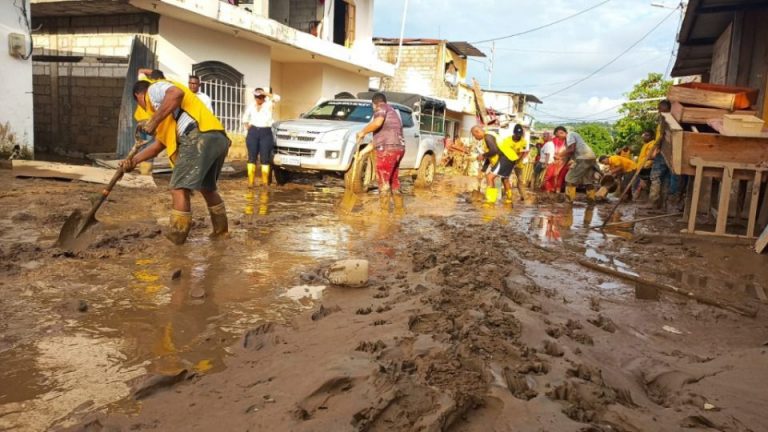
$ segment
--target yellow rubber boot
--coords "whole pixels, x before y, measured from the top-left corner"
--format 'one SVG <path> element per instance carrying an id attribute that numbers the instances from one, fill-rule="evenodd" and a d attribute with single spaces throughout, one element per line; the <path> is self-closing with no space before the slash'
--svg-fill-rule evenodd
<path id="1" fill-rule="evenodd" d="M 498 199 L 498 189 L 494 187 L 487 187 L 485 191 L 486 203 L 487 204 L 495 204 Z"/>
<path id="2" fill-rule="evenodd" d="M 255 183 L 256 164 L 251 163 L 247 163 L 248 185 L 249 187 L 253 187 Z"/>
<path id="3" fill-rule="evenodd" d="M 191 212 L 187 212 L 175 210 L 172 210 L 170 216 L 170 225 L 164 236 L 175 244 L 180 245 L 184 244 L 191 228 L 191 223 L 192 219 Z"/>
<path id="4" fill-rule="evenodd" d="M 586 190 L 586 197 L 588 202 L 590 203 L 594 203 L 595 201 L 596 196 L 596 192 L 594 188 L 590 188 Z"/>
<path id="5" fill-rule="evenodd" d="M 271 174 L 269 165 L 263 165 L 262 163 L 261 168 L 261 185 L 264 186 L 268 186 L 270 178 L 270 174 Z"/>
<path id="6" fill-rule="evenodd" d="M 508 204 L 512 204 L 513 202 L 513 194 L 511 189 L 505 191 L 505 203 Z"/>
<path id="7" fill-rule="evenodd" d="M 567 185 L 565 190 L 565 194 L 568 200 L 571 202 L 575 201 L 576 195 L 576 186 L 572 185 Z"/>
<path id="8" fill-rule="evenodd" d="M 228 222 L 225 203 L 223 202 L 219 204 L 214 206 L 208 207 L 209 213 L 211 220 L 212 226 L 212 230 L 211 237 L 217 237 L 222 235 L 228 232 Z"/>

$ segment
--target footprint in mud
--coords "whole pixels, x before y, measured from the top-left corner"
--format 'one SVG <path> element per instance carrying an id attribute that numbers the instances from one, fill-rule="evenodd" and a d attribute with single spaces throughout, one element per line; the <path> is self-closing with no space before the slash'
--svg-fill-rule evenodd
<path id="1" fill-rule="evenodd" d="M 293 416 L 298 420 L 310 420 L 317 410 L 323 410 L 328 408 L 328 401 L 334 397 L 349 391 L 353 388 L 355 383 L 353 379 L 349 377 L 337 377 L 329 379 L 308 396 L 300 402 L 292 412 Z"/>
<path id="2" fill-rule="evenodd" d="M 505 367 L 503 371 L 503 375 L 507 386 L 513 396 L 519 399 L 527 401 L 536 397 L 538 393 L 535 389 L 536 383 L 533 377 L 516 372 L 507 367 Z"/>
<path id="3" fill-rule="evenodd" d="M 333 306 L 326 308 L 322 303 L 317 310 L 312 313 L 311 317 L 312 321 L 317 321 L 324 318 L 329 315 L 336 312 L 340 312 L 341 308 L 338 306 Z"/>
<path id="4" fill-rule="evenodd" d="M 588 322 L 597 327 L 602 329 L 607 332 L 612 333 L 617 332 L 617 327 L 613 321 L 609 318 L 601 314 L 600 313 L 596 319 L 589 319 Z"/>
<path id="5" fill-rule="evenodd" d="M 410 317 L 408 325 L 409 329 L 410 330 L 415 333 L 443 333 L 450 332 L 453 328 L 453 324 L 445 316 L 445 314 L 439 313 L 428 313 L 430 314 L 415 315 Z"/>
<path id="6" fill-rule="evenodd" d="M 579 364 L 574 367 L 567 370 L 567 376 L 574 377 L 600 385 L 604 384 L 603 383 L 602 375 L 600 370 L 583 364 Z"/>
<path id="7" fill-rule="evenodd" d="M 552 341 L 545 340 L 543 350 L 545 354 L 555 357 L 563 357 L 564 353 L 563 349 L 556 343 Z"/>
<path id="8" fill-rule="evenodd" d="M 577 331 L 573 331 L 575 332 L 570 332 L 568 336 L 573 340 L 583 345 L 594 345 L 594 341 L 591 336 L 583 332 Z"/>

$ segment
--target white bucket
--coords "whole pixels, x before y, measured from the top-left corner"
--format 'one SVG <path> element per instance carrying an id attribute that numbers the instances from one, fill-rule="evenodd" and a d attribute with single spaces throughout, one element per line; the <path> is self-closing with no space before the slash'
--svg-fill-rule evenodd
<path id="1" fill-rule="evenodd" d="M 327 271 L 327 278 L 333 285 L 343 285 L 357 287 L 367 285 L 369 274 L 369 265 L 368 260 L 352 259 L 335 262 Z"/>

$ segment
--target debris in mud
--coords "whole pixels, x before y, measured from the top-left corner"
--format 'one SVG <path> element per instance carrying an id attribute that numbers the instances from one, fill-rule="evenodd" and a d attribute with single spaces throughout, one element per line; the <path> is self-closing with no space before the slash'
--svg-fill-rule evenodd
<path id="1" fill-rule="evenodd" d="M 150 396 L 158 391 L 175 385 L 183 381 L 183 380 L 192 378 L 195 374 L 190 374 L 187 369 L 183 369 L 174 375 L 167 375 L 155 374 L 148 377 L 135 387 L 132 393 L 133 398 L 136 400 L 140 400 Z"/>
<path id="2" fill-rule="evenodd" d="M 182 270 L 181 269 L 176 269 L 172 274 L 171 276 L 171 280 L 177 280 L 181 278 L 182 274 Z"/>
<path id="3" fill-rule="evenodd" d="M 359 308 L 355 313 L 358 315 L 367 315 L 373 312 L 373 311 L 372 307 L 368 307 L 364 308 Z"/>
<path id="4" fill-rule="evenodd" d="M 312 313 L 311 318 L 312 321 L 317 321 L 333 313 L 341 311 L 341 308 L 338 306 L 333 306 L 326 308 L 322 303 L 317 310 Z"/>
<path id="5" fill-rule="evenodd" d="M 377 307 L 376 312 L 380 314 L 392 310 L 392 307 L 388 305 L 383 305 L 385 306 L 381 306 Z"/>
<path id="6" fill-rule="evenodd" d="M 607 332 L 612 333 L 616 332 L 617 328 L 614 322 L 610 319 L 601 314 L 600 313 L 596 319 L 588 319 L 588 322 L 597 327 L 602 329 Z"/>
<path id="7" fill-rule="evenodd" d="M 372 353 L 375 353 L 379 351 L 384 350 L 387 346 L 383 341 L 377 340 L 376 342 L 372 342 L 366 341 L 360 342 L 355 350 L 356 351 Z"/>
<path id="8" fill-rule="evenodd" d="M 594 341 L 592 337 L 586 333 L 578 331 L 570 332 L 569 331 L 568 335 L 571 339 L 583 345 L 587 345 L 591 346 L 594 345 Z"/>
<path id="9" fill-rule="evenodd" d="M 590 309 L 598 313 L 601 309 L 600 304 L 600 300 L 598 297 L 592 296 L 594 297 L 590 297 Z"/>
<path id="10" fill-rule="evenodd" d="M 206 293 L 204 288 L 200 286 L 196 286 L 192 288 L 191 288 L 189 292 L 189 296 L 194 299 L 201 299 L 206 297 Z"/>
<path id="11" fill-rule="evenodd" d="M 326 277 L 331 284 L 336 285 L 355 287 L 363 287 L 368 283 L 369 277 L 369 261 L 360 259 L 351 259 L 339 261 L 330 266 L 326 273 Z"/>

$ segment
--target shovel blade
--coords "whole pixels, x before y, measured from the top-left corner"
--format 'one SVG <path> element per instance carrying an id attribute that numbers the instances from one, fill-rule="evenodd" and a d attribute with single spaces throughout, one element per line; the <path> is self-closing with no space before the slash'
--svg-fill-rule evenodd
<path id="1" fill-rule="evenodd" d="M 95 219 L 83 220 L 82 212 L 79 209 L 72 212 L 63 225 L 56 243 L 57 246 L 64 249 L 73 249 L 76 245 L 77 238 L 90 227 L 97 222 Z"/>

